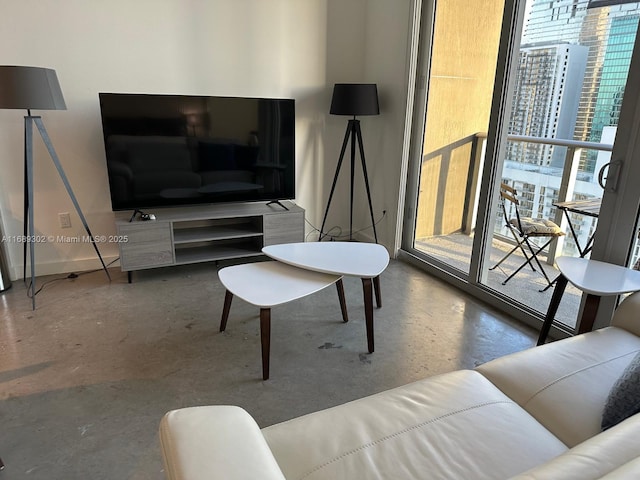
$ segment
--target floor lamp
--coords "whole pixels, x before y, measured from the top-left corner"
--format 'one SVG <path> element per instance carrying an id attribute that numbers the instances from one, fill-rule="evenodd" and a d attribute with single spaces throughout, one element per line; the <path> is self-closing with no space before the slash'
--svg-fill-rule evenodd
<path id="1" fill-rule="evenodd" d="M 324 231 L 325 224 L 348 142 L 351 141 L 351 160 L 350 165 L 351 169 L 350 184 L 350 210 L 349 241 L 352 241 L 353 210 L 356 144 L 358 146 L 364 178 L 375 242 L 378 242 L 367 172 L 360 125 L 360 121 L 355 117 L 365 115 L 379 115 L 379 105 L 376 84 L 347 84 L 343 83 L 334 85 L 330 114 L 337 115 L 346 115 L 354 117 L 348 122 L 338 162 L 324 215 L 319 237 L 319 242 L 327 235 Z"/>
<path id="2" fill-rule="evenodd" d="M 33 152 L 33 125 L 35 125 L 42 139 L 88 235 L 105 272 L 110 281 L 110 275 L 97 247 L 96 243 L 74 193 L 71 187 L 40 116 L 31 116 L 31 110 L 65 110 L 66 106 L 55 70 L 37 67 L 17 66 L 0 66 L 0 109 L 27 109 L 24 125 L 24 235 L 25 239 L 35 235 L 34 221 L 33 180 L 34 171 Z M 35 309 L 35 241 L 25 241 L 23 249 L 23 276 L 26 282 L 27 248 L 28 243 L 31 282 L 30 286 L 32 301 L 32 308 Z"/>

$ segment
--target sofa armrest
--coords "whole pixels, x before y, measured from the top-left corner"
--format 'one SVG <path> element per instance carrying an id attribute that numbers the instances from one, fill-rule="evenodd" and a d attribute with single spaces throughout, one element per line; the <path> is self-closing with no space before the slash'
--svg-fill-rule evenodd
<path id="1" fill-rule="evenodd" d="M 244 479 L 284 480 L 285 479 L 255 420 L 243 408 L 231 406 L 206 406 L 186 408 L 170 411 L 161 420 L 159 432 L 162 454 L 167 478 L 171 480 L 206 480 L 225 479 L 229 480 Z"/>
<path id="2" fill-rule="evenodd" d="M 636 292 L 628 296 L 620 303 L 615 312 L 612 320 L 611 325 L 624 329 L 636 335 L 640 336 L 640 292 Z"/>
<path id="3" fill-rule="evenodd" d="M 513 400 L 526 410 L 566 445 L 572 447 L 601 432 L 602 414 L 610 389 L 640 349 L 640 338 L 623 328 L 607 327 L 505 356 L 480 366 L 476 369 Z"/>

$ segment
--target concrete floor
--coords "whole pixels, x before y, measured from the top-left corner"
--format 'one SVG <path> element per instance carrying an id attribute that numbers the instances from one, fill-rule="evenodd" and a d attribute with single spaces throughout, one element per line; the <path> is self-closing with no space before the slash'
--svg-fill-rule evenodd
<path id="1" fill-rule="evenodd" d="M 235 298 L 226 332 L 218 333 L 224 293 L 213 264 L 169 268 L 135 273 L 133 284 L 127 284 L 126 275 L 113 269 L 111 284 L 101 270 L 48 284 L 37 297 L 37 309 L 33 312 L 23 282 L 17 281 L 10 290 L 0 295 L 0 455 L 7 466 L 0 474 L 0 480 L 39 479 L 164 479 L 157 435 L 158 422 L 166 411 L 180 407 L 209 404 L 236 404 L 248 410 L 262 427 L 439 373 L 476 366 L 494 358 L 535 345 L 536 332 L 510 320 L 492 308 L 409 265 L 394 260 L 381 277 L 383 308 L 375 310 L 376 353 L 367 355 L 360 279 L 344 279 L 350 322 L 343 325 L 334 287 L 272 310 L 271 380 L 261 381 L 258 309 Z"/>

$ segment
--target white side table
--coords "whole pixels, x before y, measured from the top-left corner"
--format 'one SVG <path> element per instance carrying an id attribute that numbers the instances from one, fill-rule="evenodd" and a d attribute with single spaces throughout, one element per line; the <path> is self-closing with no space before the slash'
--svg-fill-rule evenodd
<path id="1" fill-rule="evenodd" d="M 335 275 L 359 277 L 362 279 L 363 287 L 367 340 L 369 353 L 374 353 L 373 299 L 372 284 L 375 290 L 376 301 L 378 309 L 382 306 L 379 276 L 386 268 L 389 262 L 389 255 L 385 247 L 378 244 L 354 242 L 302 242 L 267 246 L 262 249 L 263 253 L 272 258 L 281 262 L 301 268 Z"/>
<path id="2" fill-rule="evenodd" d="M 220 332 L 225 331 L 233 296 L 236 295 L 249 303 L 260 307 L 260 321 L 263 380 L 268 380 L 269 374 L 271 315 L 271 307 L 292 301 L 314 293 L 336 283 L 344 322 L 347 322 L 346 305 L 341 276 L 322 273 L 293 267 L 283 263 L 272 261 L 237 265 L 223 268 L 218 273 L 221 283 L 225 286 L 226 290 L 222 316 L 220 326 Z"/>
<path id="3" fill-rule="evenodd" d="M 587 294 L 585 305 L 579 326 L 578 333 L 584 333 L 592 330 L 600 301 L 601 296 L 611 296 L 640 291 L 640 271 L 633 270 L 619 265 L 583 258 L 566 257 L 562 256 L 556 259 L 556 263 L 560 272 L 544 321 L 537 344 L 544 344 L 552 324 L 564 291 L 568 282 Z"/>

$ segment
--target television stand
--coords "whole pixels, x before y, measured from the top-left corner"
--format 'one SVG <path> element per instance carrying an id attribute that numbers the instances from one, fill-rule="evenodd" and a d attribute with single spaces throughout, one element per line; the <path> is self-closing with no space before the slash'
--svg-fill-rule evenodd
<path id="1" fill-rule="evenodd" d="M 262 256 L 262 247 L 276 244 L 304 242 L 304 209 L 289 201 L 278 202 L 252 202 L 206 205 L 189 207 L 156 209 L 153 213 L 156 219 L 144 221 L 137 218 L 130 222 L 128 213 L 120 212 L 116 218 L 117 235 L 120 239 L 119 247 L 121 270 L 128 273 L 128 279 L 131 283 L 131 272 L 150 268 Z M 272 208 L 270 203 L 279 203 L 285 210 Z"/>
<path id="2" fill-rule="evenodd" d="M 276 204 L 280 206 L 286 210 L 289 210 L 289 208 L 282 203 L 281 202 L 280 200 L 271 200 L 273 201 L 269 201 L 266 205 L 268 206 L 274 204 Z"/>

